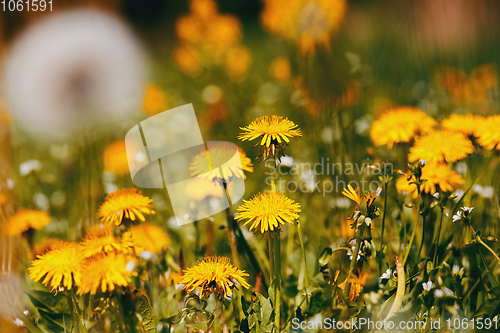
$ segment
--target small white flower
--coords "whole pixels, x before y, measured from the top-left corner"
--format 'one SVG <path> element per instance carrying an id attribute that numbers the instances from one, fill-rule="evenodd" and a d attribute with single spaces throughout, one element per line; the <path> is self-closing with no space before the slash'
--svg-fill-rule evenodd
<path id="1" fill-rule="evenodd" d="M 127 261 L 126 267 L 125 267 L 128 272 L 132 272 L 133 271 L 135 267 L 135 263 L 133 261 L 129 261 L 128 263 Z"/>
<path id="2" fill-rule="evenodd" d="M 436 192 L 432 195 L 436 198 L 440 197 L 439 196 L 439 192 Z"/>
<path id="3" fill-rule="evenodd" d="M 152 255 L 153 254 L 149 251 L 143 251 L 140 253 L 140 257 L 147 260 L 151 259 Z"/>
<path id="4" fill-rule="evenodd" d="M 353 250 L 348 250 L 347 252 L 348 257 L 349 255 L 350 260 L 353 260 L 353 253 L 355 249 L 355 246 L 352 246 L 351 249 Z M 361 258 L 360 254 L 358 254 L 357 258 L 358 262 Z"/>
<path id="5" fill-rule="evenodd" d="M 473 207 L 469 207 L 471 208 L 467 207 L 462 207 L 462 210 L 465 211 L 470 212 L 468 213 L 473 212 L 471 211 L 475 208 Z"/>
<path id="6" fill-rule="evenodd" d="M 440 298 L 444 296 L 451 297 L 454 295 L 453 291 L 452 291 L 446 287 L 444 287 L 440 289 L 436 289 L 434 292 L 435 297 Z"/>
<path id="7" fill-rule="evenodd" d="M 434 288 L 434 285 L 432 281 L 430 281 L 422 283 L 422 285 L 423 289 L 429 292 L 430 290 Z"/>
<path id="8" fill-rule="evenodd" d="M 460 269 L 461 268 L 457 265 L 454 265 L 452 268 L 452 274 L 455 275 L 459 273 Z"/>
<path id="9" fill-rule="evenodd" d="M 453 214 L 452 221 L 453 222 L 454 222 L 458 221 L 462 219 L 462 211 L 459 210 L 454 216 Z"/>
<path id="10" fill-rule="evenodd" d="M 387 269 L 386 272 L 384 272 L 380 278 L 381 279 L 390 279 L 393 273 L 391 269 Z"/>

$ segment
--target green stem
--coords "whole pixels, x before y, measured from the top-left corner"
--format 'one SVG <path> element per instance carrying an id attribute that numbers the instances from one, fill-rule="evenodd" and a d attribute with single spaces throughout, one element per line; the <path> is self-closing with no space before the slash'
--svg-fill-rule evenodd
<path id="1" fill-rule="evenodd" d="M 280 236 L 279 231 L 273 239 L 274 247 L 274 259 L 275 277 L 274 281 L 275 281 L 275 327 L 277 330 L 277 332 L 280 332 L 280 327 L 281 321 L 280 323 L 281 300 L 281 271 Z"/>
<path id="2" fill-rule="evenodd" d="M 427 216 L 423 215 L 422 230 L 422 235 L 421 242 L 419 248 L 418 255 L 417 253 L 417 258 L 421 258 L 420 257 L 424 242 L 425 231 L 426 223 L 426 217 Z"/>
<path id="3" fill-rule="evenodd" d="M 438 231 L 437 236 L 434 255 L 433 264 L 434 268 L 436 266 L 437 262 L 438 247 L 439 245 L 440 236 L 442 225 L 443 217 L 444 213 L 444 209 L 442 207 L 441 209 L 441 214 L 438 227 Z"/>
<path id="4" fill-rule="evenodd" d="M 500 259 L 498 255 L 496 254 L 494 250 L 489 247 L 481 238 L 482 237 L 477 236 L 476 232 L 475 231 L 471 225 L 469 225 L 472 231 L 477 242 L 484 246 L 495 258 L 500 264 Z"/>
<path id="5" fill-rule="evenodd" d="M 384 240 L 385 220 L 386 216 L 387 198 L 387 191 L 388 183 L 386 182 L 384 188 L 385 186 L 384 193 L 384 205 L 382 221 L 381 238 L 381 242 L 380 249 L 383 253 Z M 382 263 L 382 258 L 379 258 L 379 271 L 381 271 Z M 384 167 L 384 173 L 385 171 L 385 165 Z"/>
<path id="6" fill-rule="evenodd" d="M 85 326 L 81 311 L 80 311 L 76 297 L 76 296 L 73 291 L 74 290 L 69 290 L 68 293 L 68 299 L 72 308 L 73 320 L 73 324 L 75 327 L 75 321 L 80 333 L 87 333 L 87 330 Z"/>
<path id="7" fill-rule="evenodd" d="M 305 290 L 307 303 L 309 302 L 308 293 L 309 280 L 308 275 L 307 265 L 307 261 L 304 243 L 303 240 L 303 235 L 300 221 L 298 219 L 297 221 L 297 226 L 301 248 L 304 264 L 305 279 L 304 284 L 304 288 Z"/>
<path id="8" fill-rule="evenodd" d="M 350 274 L 355 274 L 355 267 L 356 269 L 358 259 L 357 258 L 359 254 L 361 246 L 363 230 L 363 225 L 359 228 L 358 232 L 358 236 L 356 239 L 356 244 L 354 252 L 352 253 L 353 257 L 350 263 L 349 271 L 350 273 L 348 277 L 347 278 L 347 282 L 344 294 L 346 299 L 349 300 L 350 291 L 351 289 Z"/>

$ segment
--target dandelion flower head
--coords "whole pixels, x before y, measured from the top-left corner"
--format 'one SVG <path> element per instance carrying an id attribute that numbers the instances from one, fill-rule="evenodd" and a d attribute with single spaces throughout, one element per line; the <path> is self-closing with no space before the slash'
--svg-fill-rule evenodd
<path id="1" fill-rule="evenodd" d="M 21 235 L 23 233 L 31 229 L 38 230 L 42 228 L 50 223 L 50 217 L 48 213 L 43 211 L 39 211 L 30 209 L 24 209 L 19 211 L 10 218 L 6 223 L 4 231 L 6 235 L 11 236 Z"/>
<path id="2" fill-rule="evenodd" d="M 401 106 L 389 110 L 375 121 L 374 121 L 370 130 L 370 136 L 376 147 L 377 146 L 387 145 L 390 150 L 395 143 L 410 142 L 417 134 L 429 132 L 436 126 L 437 122 L 431 117 L 424 112 L 414 107 L 406 106 Z"/>
<path id="3" fill-rule="evenodd" d="M 280 225 L 284 225 L 286 222 L 290 224 L 299 217 L 298 213 L 301 211 L 300 204 L 296 203 L 291 199 L 287 197 L 281 192 L 263 192 L 256 195 L 251 200 L 244 200 L 244 204 L 238 207 L 235 219 L 238 221 L 245 221 L 244 225 L 251 223 L 249 230 L 253 230 L 257 231 L 260 224 L 260 232 L 263 233 L 269 231 L 279 230 Z"/>
<path id="4" fill-rule="evenodd" d="M 46 286 L 50 286 L 57 291 L 58 286 L 63 286 L 67 289 L 71 289 L 75 285 L 79 285 L 82 280 L 83 257 L 79 245 L 72 243 L 61 243 L 54 249 L 42 255 L 40 255 L 31 263 L 31 267 L 28 270 L 30 279 L 36 282 L 42 280 L 42 283 Z"/>
<path id="5" fill-rule="evenodd" d="M 185 284 L 184 288 L 187 292 L 191 292 L 197 288 L 201 289 L 202 297 L 207 297 L 214 292 L 220 299 L 224 299 L 228 295 L 232 295 L 232 289 L 236 287 L 236 283 L 238 283 L 245 288 L 249 288 L 251 286 L 244 280 L 244 277 L 249 275 L 231 264 L 228 258 L 224 257 L 208 256 L 198 261 L 195 265 L 184 271 L 184 274 L 180 283 Z"/>
<path id="6" fill-rule="evenodd" d="M 444 130 L 439 130 L 430 133 L 415 140 L 413 147 L 411 147 L 408 157 L 408 161 L 416 161 L 420 159 L 425 160 L 429 163 L 434 164 L 444 162 L 455 162 L 464 158 L 475 150 L 471 141 L 461 133 Z"/>
<path id="7" fill-rule="evenodd" d="M 98 218 L 100 218 L 103 224 L 114 224 L 119 227 L 123 220 L 125 218 L 134 222 L 138 219 L 144 222 L 145 220 L 144 214 L 150 215 L 155 213 L 153 209 L 155 207 L 151 204 L 153 200 L 143 195 L 135 188 L 124 188 L 107 195 L 105 201 L 101 206 L 97 214 Z"/>

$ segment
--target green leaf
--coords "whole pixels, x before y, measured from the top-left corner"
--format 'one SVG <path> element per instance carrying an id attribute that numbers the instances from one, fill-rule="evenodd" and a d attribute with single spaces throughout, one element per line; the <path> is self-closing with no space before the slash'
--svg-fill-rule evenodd
<path id="1" fill-rule="evenodd" d="M 63 312 L 70 313 L 71 311 L 66 295 L 62 294 L 63 293 L 56 294 L 48 292 L 36 290 L 31 290 L 26 292 L 27 293 L 34 306 L 47 312 L 59 313 Z"/>
<path id="2" fill-rule="evenodd" d="M 73 332 L 73 329 L 77 329 L 72 327 L 72 318 L 71 313 L 56 313 L 45 311 L 39 308 L 40 320 L 38 321 L 38 325 L 45 329 L 49 332 L 55 333 L 64 332 Z"/>
<path id="3" fill-rule="evenodd" d="M 196 322 L 187 324 L 187 326 L 192 328 L 195 329 L 200 330 L 207 331 L 208 327 L 207 322 L 203 321 L 199 321 L 201 322 Z"/>
<path id="4" fill-rule="evenodd" d="M 271 316 L 273 312 L 273 307 L 272 307 L 270 299 L 266 299 L 264 303 L 262 304 L 261 313 L 261 322 L 263 325 L 267 325 L 269 322 L 271 318 Z"/>
<path id="5" fill-rule="evenodd" d="M 323 266 L 329 265 L 328 264 L 332 255 L 333 251 L 330 247 L 325 247 L 327 248 L 324 248 L 320 255 L 318 260 L 320 265 Z"/>
<path id="6" fill-rule="evenodd" d="M 136 314 L 138 318 L 138 322 L 135 329 L 139 332 L 156 332 L 157 324 L 150 304 L 148 299 L 144 294 L 136 299 L 135 305 L 136 307 Z"/>

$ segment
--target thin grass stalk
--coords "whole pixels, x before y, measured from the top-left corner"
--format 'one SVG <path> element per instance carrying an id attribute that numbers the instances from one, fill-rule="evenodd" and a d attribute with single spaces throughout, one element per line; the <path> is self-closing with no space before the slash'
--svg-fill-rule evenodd
<path id="1" fill-rule="evenodd" d="M 387 199 L 387 194 L 388 182 L 386 182 L 384 187 L 384 205 L 382 221 L 381 234 L 381 242 L 380 249 L 383 253 L 384 240 L 385 222 L 386 215 Z M 382 271 L 382 259 L 380 256 L 379 261 L 379 271 Z M 384 175 L 386 172 L 386 168 L 384 164 Z"/>
<path id="2" fill-rule="evenodd" d="M 280 235 L 281 234 L 277 233 L 276 237 L 273 237 L 274 249 L 274 258 L 275 288 L 274 293 L 275 291 L 275 326 L 278 332 L 280 332 L 280 326 L 281 322 L 280 318 L 281 304 L 281 266 L 280 243 Z"/>
<path id="3" fill-rule="evenodd" d="M 444 212 L 444 208 L 442 206 L 441 209 L 441 214 L 438 226 L 438 230 L 436 240 L 434 255 L 433 262 L 433 266 L 435 267 L 437 263 L 438 249 L 442 224 Z"/>
<path id="4" fill-rule="evenodd" d="M 297 220 L 297 228 L 299 236 L 299 240 L 300 242 L 303 259 L 304 265 L 304 274 L 305 272 L 304 279 L 304 288 L 305 290 L 307 303 L 309 302 L 308 293 L 309 282 L 307 266 L 307 261 L 304 243 L 303 240 L 303 236 L 301 224 L 299 220 Z"/>

